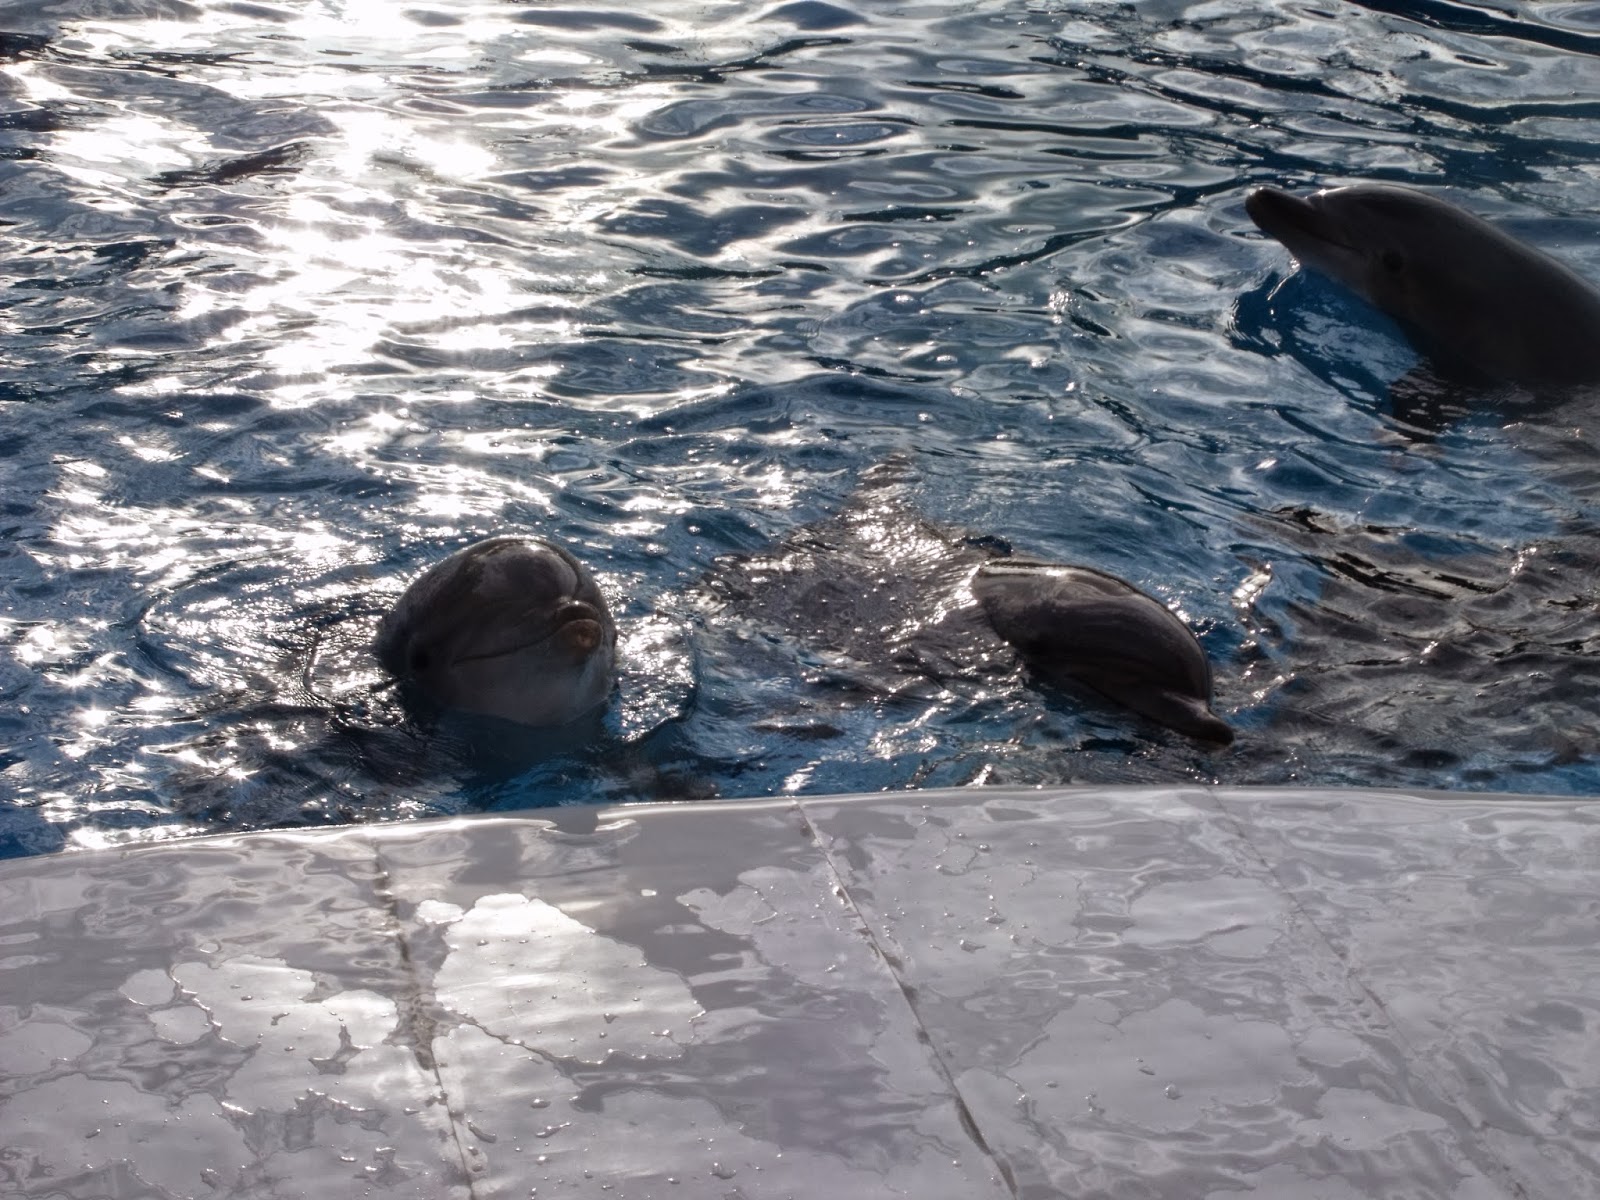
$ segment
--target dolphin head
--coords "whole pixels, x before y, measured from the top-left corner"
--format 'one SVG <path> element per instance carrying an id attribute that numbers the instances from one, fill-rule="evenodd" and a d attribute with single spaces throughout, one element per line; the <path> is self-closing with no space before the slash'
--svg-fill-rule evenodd
<path id="1" fill-rule="evenodd" d="M 588 569 L 565 549 L 537 538 L 503 536 L 486 539 L 450 555 L 415 579 L 382 621 L 373 647 L 384 669 L 436 704 L 537 727 L 569 722 L 605 702 L 614 680 L 616 629 L 603 597 Z"/>
<path id="2" fill-rule="evenodd" d="M 1166 607 L 1120 578 L 1088 567 L 1008 560 L 980 566 L 971 587 L 995 633 L 1018 649 L 1024 661 L 1043 678 L 1079 682 L 1151 719 L 1198 740 L 1226 745 L 1233 741 L 1233 730 L 1211 710 L 1212 677 L 1209 659 L 1186 625 Z"/>
<path id="3" fill-rule="evenodd" d="M 1302 198 L 1271 188 L 1258 188 L 1246 198 L 1246 211 L 1257 226 L 1285 246 L 1300 263 L 1335 279 L 1396 320 L 1418 348 L 1449 370 L 1516 383 L 1580 383 L 1600 379 L 1600 294 L 1564 265 L 1454 205 L 1423 192 L 1389 184 L 1359 184 L 1320 191 Z"/>

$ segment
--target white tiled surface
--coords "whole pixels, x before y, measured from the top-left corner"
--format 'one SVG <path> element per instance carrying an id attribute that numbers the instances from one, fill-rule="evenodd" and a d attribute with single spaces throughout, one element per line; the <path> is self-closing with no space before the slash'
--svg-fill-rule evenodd
<path id="1" fill-rule="evenodd" d="M 581 810 L 296 834 L 264 834 L 0 863 L 0 1195 L 37 1197 L 340 1196 L 693 1198 L 1010 1197 L 1536 1198 L 1600 1196 L 1600 806 L 1578 801 L 1333 792 L 985 789 L 806 800 Z"/>

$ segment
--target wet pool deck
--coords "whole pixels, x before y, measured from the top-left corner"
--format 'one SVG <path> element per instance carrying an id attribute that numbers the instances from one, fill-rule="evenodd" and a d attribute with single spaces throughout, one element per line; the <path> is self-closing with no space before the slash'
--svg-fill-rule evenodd
<path id="1" fill-rule="evenodd" d="M 545 811 L 530 815 L 216 838 L 0 863 L 0 1195 L 37 1197 L 501 1197 L 716 1198 L 993 1197 L 1566 1198 L 1600 1193 L 1600 802 L 1314 790 L 985 789 L 790 800 Z"/>

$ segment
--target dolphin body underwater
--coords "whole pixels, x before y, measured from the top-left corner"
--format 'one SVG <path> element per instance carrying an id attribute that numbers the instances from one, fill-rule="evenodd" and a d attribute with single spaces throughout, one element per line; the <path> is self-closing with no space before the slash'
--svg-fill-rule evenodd
<path id="1" fill-rule="evenodd" d="M 1033 674 L 1048 684 L 1080 683 L 1139 714 L 1203 742 L 1229 744 L 1233 731 L 1211 711 L 1210 662 L 1186 625 L 1160 603 L 1119 578 L 1088 568 L 1000 558 L 987 540 L 951 538 L 875 487 L 870 472 L 868 484 L 833 518 L 802 528 L 764 554 L 729 556 L 700 585 L 714 622 L 724 616 L 783 627 L 811 644 L 831 647 L 866 671 L 868 689 L 893 695 L 915 678 L 938 678 L 974 669 L 1011 646 Z M 606 701 L 614 679 L 615 628 L 589 571 L 568 552 L 541 539 L 501 536 L 464 548 L 431 567 L 408 588 L 382 622 L 373 648 L 384 668 L 432 705 L 549 727 L 576 719 Z M 885 529 L 895 545 L 921 547 L 910 559 L 865 564 L 873 545 L 863 531 Z"/>
<path id="2" fill-rule="evenodd" d="M 1426 193 L 1391 184 L 1358 184 L 1319 191 L 1303 199 L 1267 186 L 1251 192 L 1244 205 L 1251 220 L 1306 266 L 1338 281 L 1395 320 L 1442 374 L 1461 381 L 1511 384 L 1538 391 L 1600 383 L 1600 291 L 1562 263 L 1464 210 Z"/>

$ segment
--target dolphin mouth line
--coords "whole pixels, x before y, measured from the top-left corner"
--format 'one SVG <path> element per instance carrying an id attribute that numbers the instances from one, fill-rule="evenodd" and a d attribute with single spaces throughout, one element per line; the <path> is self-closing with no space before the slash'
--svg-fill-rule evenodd
<path id="1" fill-rule="evenodd" d="M 593 606 L 581 601 L 572 600 L 563 603 L 552 616 L 552 626 L 549 632 L 539 637 L 491 650 L 455 656 L 450 660 L 452 664 L 475 662 L 504 657 L 539 648 L 558 636 L 569 625 L 582 620 L 591 621 L 598 625 L 603 624 L 600 613 Z"/>

